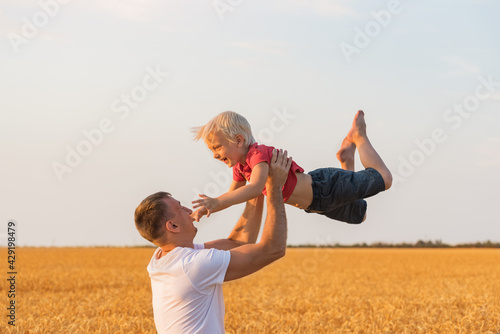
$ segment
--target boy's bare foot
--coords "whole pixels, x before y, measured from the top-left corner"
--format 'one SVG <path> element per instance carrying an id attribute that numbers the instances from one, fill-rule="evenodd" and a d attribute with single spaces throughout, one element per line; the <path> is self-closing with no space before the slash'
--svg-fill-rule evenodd
<path id="1" fill-rule="evenodd" d="M 359 109 L 354 118 L 351 129 L 345 139 L 353 143 L 358 151 L 361 162 L 364 168 L 373 168 L 379 172 L 384 180 L 386 190 L 390 188 L 392 184 L 392 175 L 387 167 L 377 152 L 372 145 L 366 134 L 366 125 L 364 117 L 364 112 Z"/>
<path id="2" fill-rule="evenodd" d="M 342 143 L 340 150 L 337 153 L 337 158 L 341 164 L 341 168 L 345 170 L 354 171 L 354 156 L 356 149 L 356 145 L 352 142 L 345 138 Z"/>
<path id="3" fill-rule="evenodd" d="M 367 140 L 366 129 L 366 124 L 364 118 L 364 112 L 359 109 L 354 118 L 351 128 L 343 141 L 340 149 L 337 153 L 337 158 L 340 162 L 343 169 L 347 170 L 354 171 L 354 156 L 357 145 L 363 144 L 363 141 Z"/>
<path id="4" fill-rule="evenodd" d="M 367 139 L 366 128 L 366 123 L 364 117 L 364 113 L 362 110 L 358 110 L 358 111 L 355 116 L 353 121 L 352 126 L 346 137 L 347 140 L 353 143 L 357 146 L 361 143 L 359 142 Z"/>

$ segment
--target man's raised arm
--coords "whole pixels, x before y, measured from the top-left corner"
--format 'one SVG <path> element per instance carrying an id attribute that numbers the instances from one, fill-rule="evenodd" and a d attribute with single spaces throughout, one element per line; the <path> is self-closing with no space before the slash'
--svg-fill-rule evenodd
<path id="1" fill-rule="evenodd" d="M 292 162 L 291 158 L 287 158 L 287 153 L 281 151 L 278 153 L 275 149 L 270 163 L 269 174 L 266 184 L 267 194 L 267 213 L 266 220 L 261 241 L 257 244 L 248 244 L 237 247 L 231 250 L 231 259 L 225 275 L 225 281 L 232 280 L 246 276 L 260 269 L 285 255 L 286 250 L 287 228 L 286 216 L 282 192 L 282 188 L 286 180 Z"/>
<path id="2" fill-rule="evenodd" d="M 227 239 L 221 239 L 208 242 L 205 243 L 205 248 L 214 248 L 222 250 L 229 250 L 242 245 L 251 243 L 252 245 L 256 242 L 260 229 L 262 219 L 263 203 L 264 197 L 262 194 L 251 200 L 247 201 L 244 212 L 234 227 Z"/>

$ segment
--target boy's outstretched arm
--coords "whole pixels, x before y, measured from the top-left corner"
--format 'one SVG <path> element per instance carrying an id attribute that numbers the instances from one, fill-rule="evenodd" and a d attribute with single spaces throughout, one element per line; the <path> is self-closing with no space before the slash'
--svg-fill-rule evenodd
<path id="1" fill-rule="evenodd" d="M 207 215 L 207 209 L 204 207 L 198 209 L 193 212 L 192 217 L 197 221 L 198 221 L 205 215 Z M 230 192 L 240 188 L 246 185 L 246 181 L 239 182 L 233 180 L 228 190 L 228 192 Z M 207 199 L 209 197 L 203 194 L 203 198 Z M 200 197 L 202 197 L 201 195 L 200 193 Z"/>
<path id="2" fill-rule="evenodd" d="M 242 182 L 235 181 L 233 180 L 229 188 L 228 192 L 230 192 L 242 187 L 242 186 L 246 185 L 246 181 L 242 181 Z"/>
<path id="3" fill-rule="evenodd" d="M 240 218 L 229 235 L 228 239 L 220 239 L 209 242 L 205 242 L 205 249 L 212 248 L 216 248 L 222 250 L 227 250 L 246 244 L 253 244 L 256 242 L 260 229 L 262 219 L 264 196 L 265 195 L 261 194 L 259 196 L 251 200 L 247 201 L 244 211 Z"/>
<path id="4" fill-rule="evenodd" d="M 194 208 L 201 214 L 194 218 L 198 221 L 201 216 L 206 213 L 207 217 L 214 212 L 220 211 L 232 205 L 245 202 L 258 196 L 264 189 L 269 170 L 269 165 L 265 162 L 261 162 L 253 167 L 251 179 L 248 184 L 234 190 L 226 193 L 216 198 L 211 198 L 202 194 L 198 195 L 203 198 L 192 202 Z"/>

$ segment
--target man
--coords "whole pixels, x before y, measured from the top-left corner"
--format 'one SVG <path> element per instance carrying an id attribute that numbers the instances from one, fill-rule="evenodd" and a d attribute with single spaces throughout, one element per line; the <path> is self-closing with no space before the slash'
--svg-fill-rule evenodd
<path id="1" fill-rule="evenodd" d="M 243 277 L 255 272 L 285 255 L 286 247 L 287 226 L 282 191 L 292 160 L 286 157 L 288 153 L 274 150 L 266 183 L 267 195 L 267 215 L 261 241 L 255 245 L 262 217 L 263 195 L 247 202 L 244 212 L 228 238 L 199 244 L 192 243 L 197 231 L 193 224 L 192 211 L 165 192 L 156 193 L 144 199 L 135 211 L 135 223 L 140 234 L 158 247 L 154 253 L 148 267 L 152 285 L 154 318 L 157 331 L 161 334 L 166 333 L 207 333 L 211 334 L 224 333 L 224 304 L 221 283 Z"/>

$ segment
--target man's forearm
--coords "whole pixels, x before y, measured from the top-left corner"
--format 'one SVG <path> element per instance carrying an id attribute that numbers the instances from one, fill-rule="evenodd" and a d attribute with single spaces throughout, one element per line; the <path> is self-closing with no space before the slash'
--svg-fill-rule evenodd
<path id="1" fill-rule="evenodd" d="M 261 195 L 247 202 L 244 212 L 234 227 L 228 238 L 211 241 L 205 243 L 205 248 L 214 248 L 222 250 L 228 250 L 247 244 L 254 244 L 259 234 L 262 217 L 263 201 L 263 195 Z"/>
<path id="2" fill-rule="evenodd" d="M 260 229 L 262 217 L 263 203 L 263 195 L 261 195 L 247 202 L 244 212 L 231 232 L 228 239 L 238 241 L 244 243 L 255 243 L 257 239 Z"/>
<path id="3" fill-rule="evenodd" d="M 267 204 L 267 216 L 262 238 L 258 244 L 246 244 L 231 250 L 231 257 L 224 280 L 229 281 L 246 276 L 258 270 L 284 256 L 286 252 L 287 227 L 286 216 L 282 194 L 282 187 L 286 181 L 287 175 L 291 165 L 291 158 L 287 158 L 287 153 L 281 151 L 273 150 L 266 186 L 268 195 Z"/>
<path id="4" fill-rule="evenodd" d="M 286 214 L 282 195 L 282 191 L 280 187 L 271 187 L 268 189 L 267 206 L 267 215 L 263 234 L 260 243 L 266 246 L 269 252 L 276 253 L 284 253 L 286 249 L 287 231 L 287 225 Z"/>

